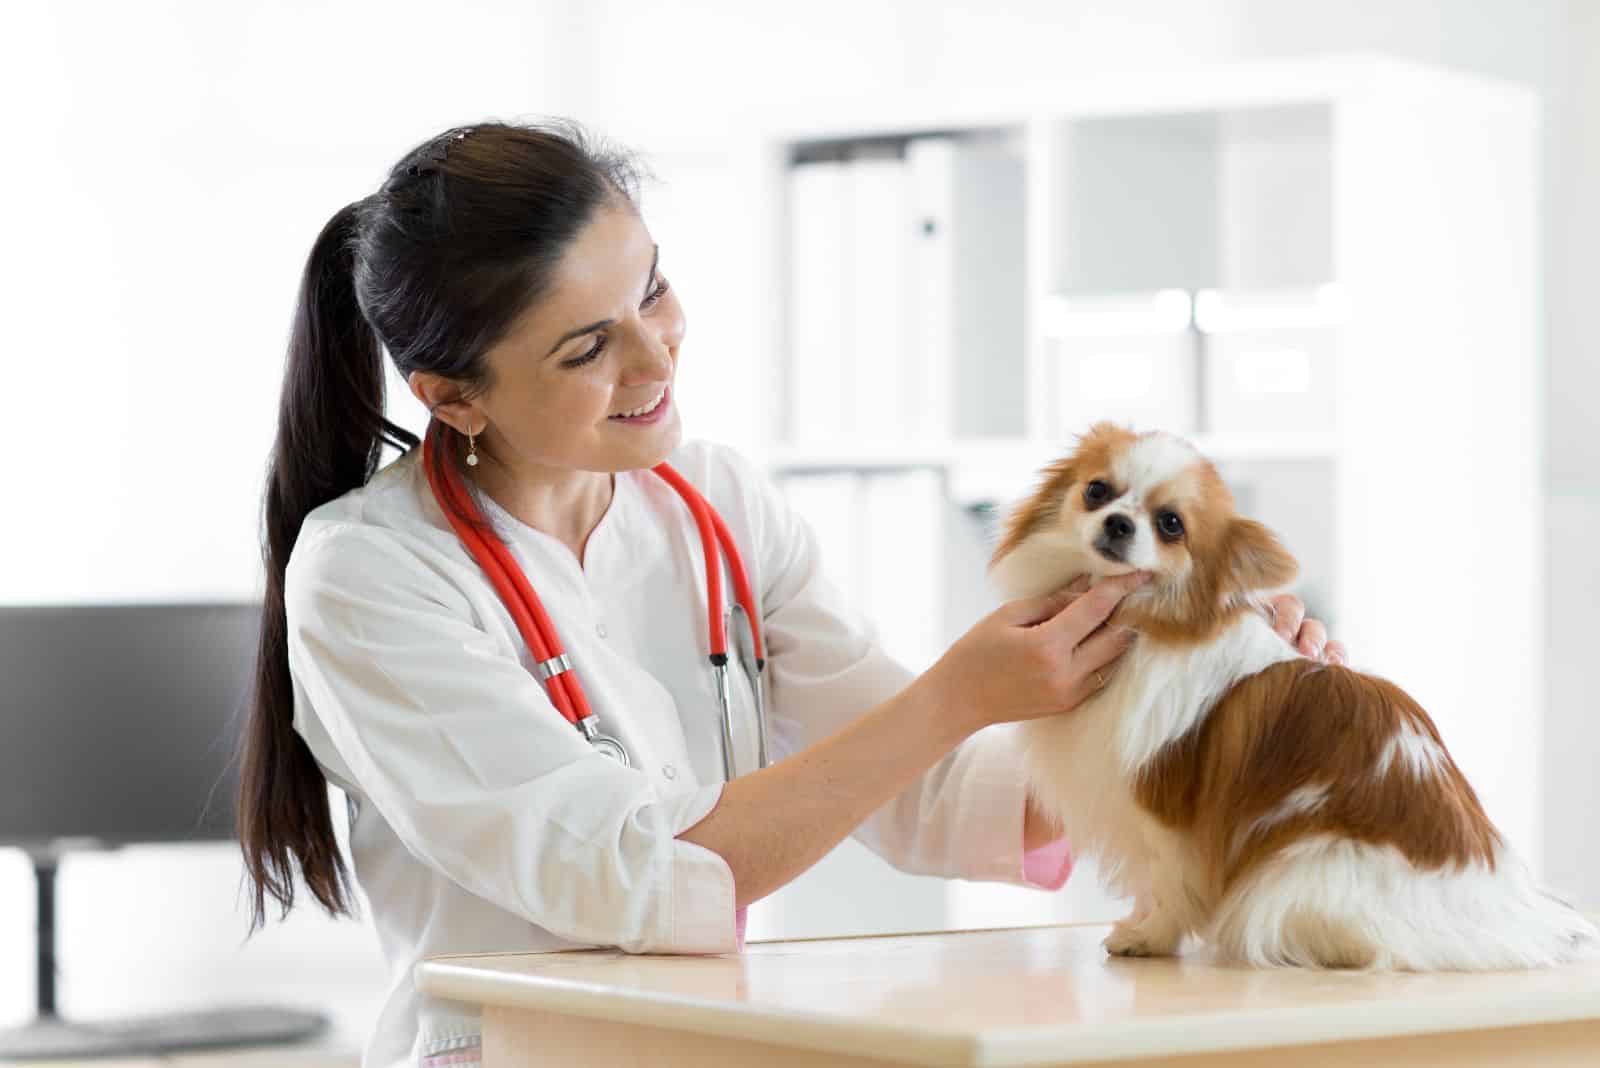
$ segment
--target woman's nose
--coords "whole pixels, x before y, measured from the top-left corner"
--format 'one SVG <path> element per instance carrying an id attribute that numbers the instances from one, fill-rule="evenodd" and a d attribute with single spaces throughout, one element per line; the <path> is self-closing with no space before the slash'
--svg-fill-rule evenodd
<path id="1" fill-rule="evenodd" d="M 641 342 L 635 349 L 634 370 L 639 377 L 646 380 L 659 380 L 670 376 L 674 361 L 673 353 L 681 336 L 681 331 L 654 329 L 648 326 L 641 333 Z"/>
<path id="2" fill-rule="evenodd" d="M 671 316 L 659 326 L 659 338 L 663 348 L 669 350 L 675 350 L 681 342 L 685 329 L 685 319 L 681 312 Z"/>
<path id="3" fill-rule="evenodd" d="M 673 360 L 669 348 L 652 337 L 646 342 L 632 346 L 631 355 L 618 383 L 624 386 L 643 386 L 667 381 L 672 375 Z"/>

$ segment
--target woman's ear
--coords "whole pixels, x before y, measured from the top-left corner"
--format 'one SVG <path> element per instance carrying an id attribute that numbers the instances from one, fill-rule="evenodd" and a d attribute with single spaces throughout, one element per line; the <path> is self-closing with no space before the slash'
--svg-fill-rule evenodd
<path id="1" fill-rule="evenodd" d="M 1268 527 L 1254 520 L 1237 517 L 1230 520 L 1225 536 L 1224 547 L 1231 582 L 1241 593 L 1274 589 L 1288 585 L 1298 574 L 1299 564 Z"/>

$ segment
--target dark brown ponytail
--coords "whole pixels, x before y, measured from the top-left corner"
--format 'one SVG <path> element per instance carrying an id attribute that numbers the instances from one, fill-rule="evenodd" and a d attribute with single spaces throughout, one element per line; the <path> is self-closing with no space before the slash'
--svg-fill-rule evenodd
<path id="1" fill-rule="evenodd" d="M 351 879 L 332 828 L 327 781 L 293 724 L 293 689 L 288 662 L 283 583 L 287 564 L 303 521 L 313 509 L 363 485 L 379 469 L 385 442 L 404 452 L 420 444 L 417 436 L 386 418 L 383 353 L 386 347 L 402 380 L 418 369 L 456 380 L 465 399 L 489 386 L 486 352 L 549 288 L 555 267 L 582 227 L 605 205 L 635 206 L 641 166 L 624 153 L 603 144 L 570 120 L 554 119 L 532 124 L 490 123 L 448 130 L 410 151 L 392 169 L 379 191 L 339 210 L 317 236 L 304 267 L 294 314 L 263 501 L 265 590 L 252 701 L 240 739 L 237 831 L 253 901 L 250 934 L 263 925 L 268 894 L 287 916 L 294 903 L 296 867 L 310 892 L 330 915 L 352 915 Z M 460 463 L 455 448 L 436 453 L 436 463 Z"/>

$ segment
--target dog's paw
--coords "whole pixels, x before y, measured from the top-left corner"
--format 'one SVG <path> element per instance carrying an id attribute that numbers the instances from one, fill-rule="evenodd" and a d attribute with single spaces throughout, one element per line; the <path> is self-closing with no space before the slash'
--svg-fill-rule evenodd
<path id="1" fill-rule="evenodd" d="M 1112 956 L 1137 957 L 1170 956 L 1177 952 L 1176 939 L 1166 939 L 1158 937 L 1144 928 L 1118 922 L 1103 942 L 1105 948 Z"/>

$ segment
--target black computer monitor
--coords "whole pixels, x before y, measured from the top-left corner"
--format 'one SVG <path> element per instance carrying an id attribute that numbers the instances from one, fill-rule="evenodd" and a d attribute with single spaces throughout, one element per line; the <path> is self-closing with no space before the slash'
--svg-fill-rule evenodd
<path id="1" fill-rule="evenodd" d="M 261 613 L 260 602 L 0 606 L 0 846 L 39 847 L 61 840 L 84 839 L 108 845 L 232 840 L 238 782 L 233 752 L 252 684 Z"/>
<path id="2" fill-rule="evenodd" d="M 56 1015 L 55 883 L 58 860 L 69 851 L 158 843 L 234 841 L 238 780 L 235 749 L 252 693 L 262 606 L 259 601 L 0 606 L 0 847 L 19 847 L 31 856 L 38 885 L 37 1020 L 22 1028 L 0 1033 L 0 1059 L 146 1053 L 291 1041 L 321 1033 L 329 1023 L 326 1014 L 274 1005 L 235 1006 L 130 1019 L 67 1022 Z M 0 932 L 0 944 L 17 945 L 20 940 Z"/>

